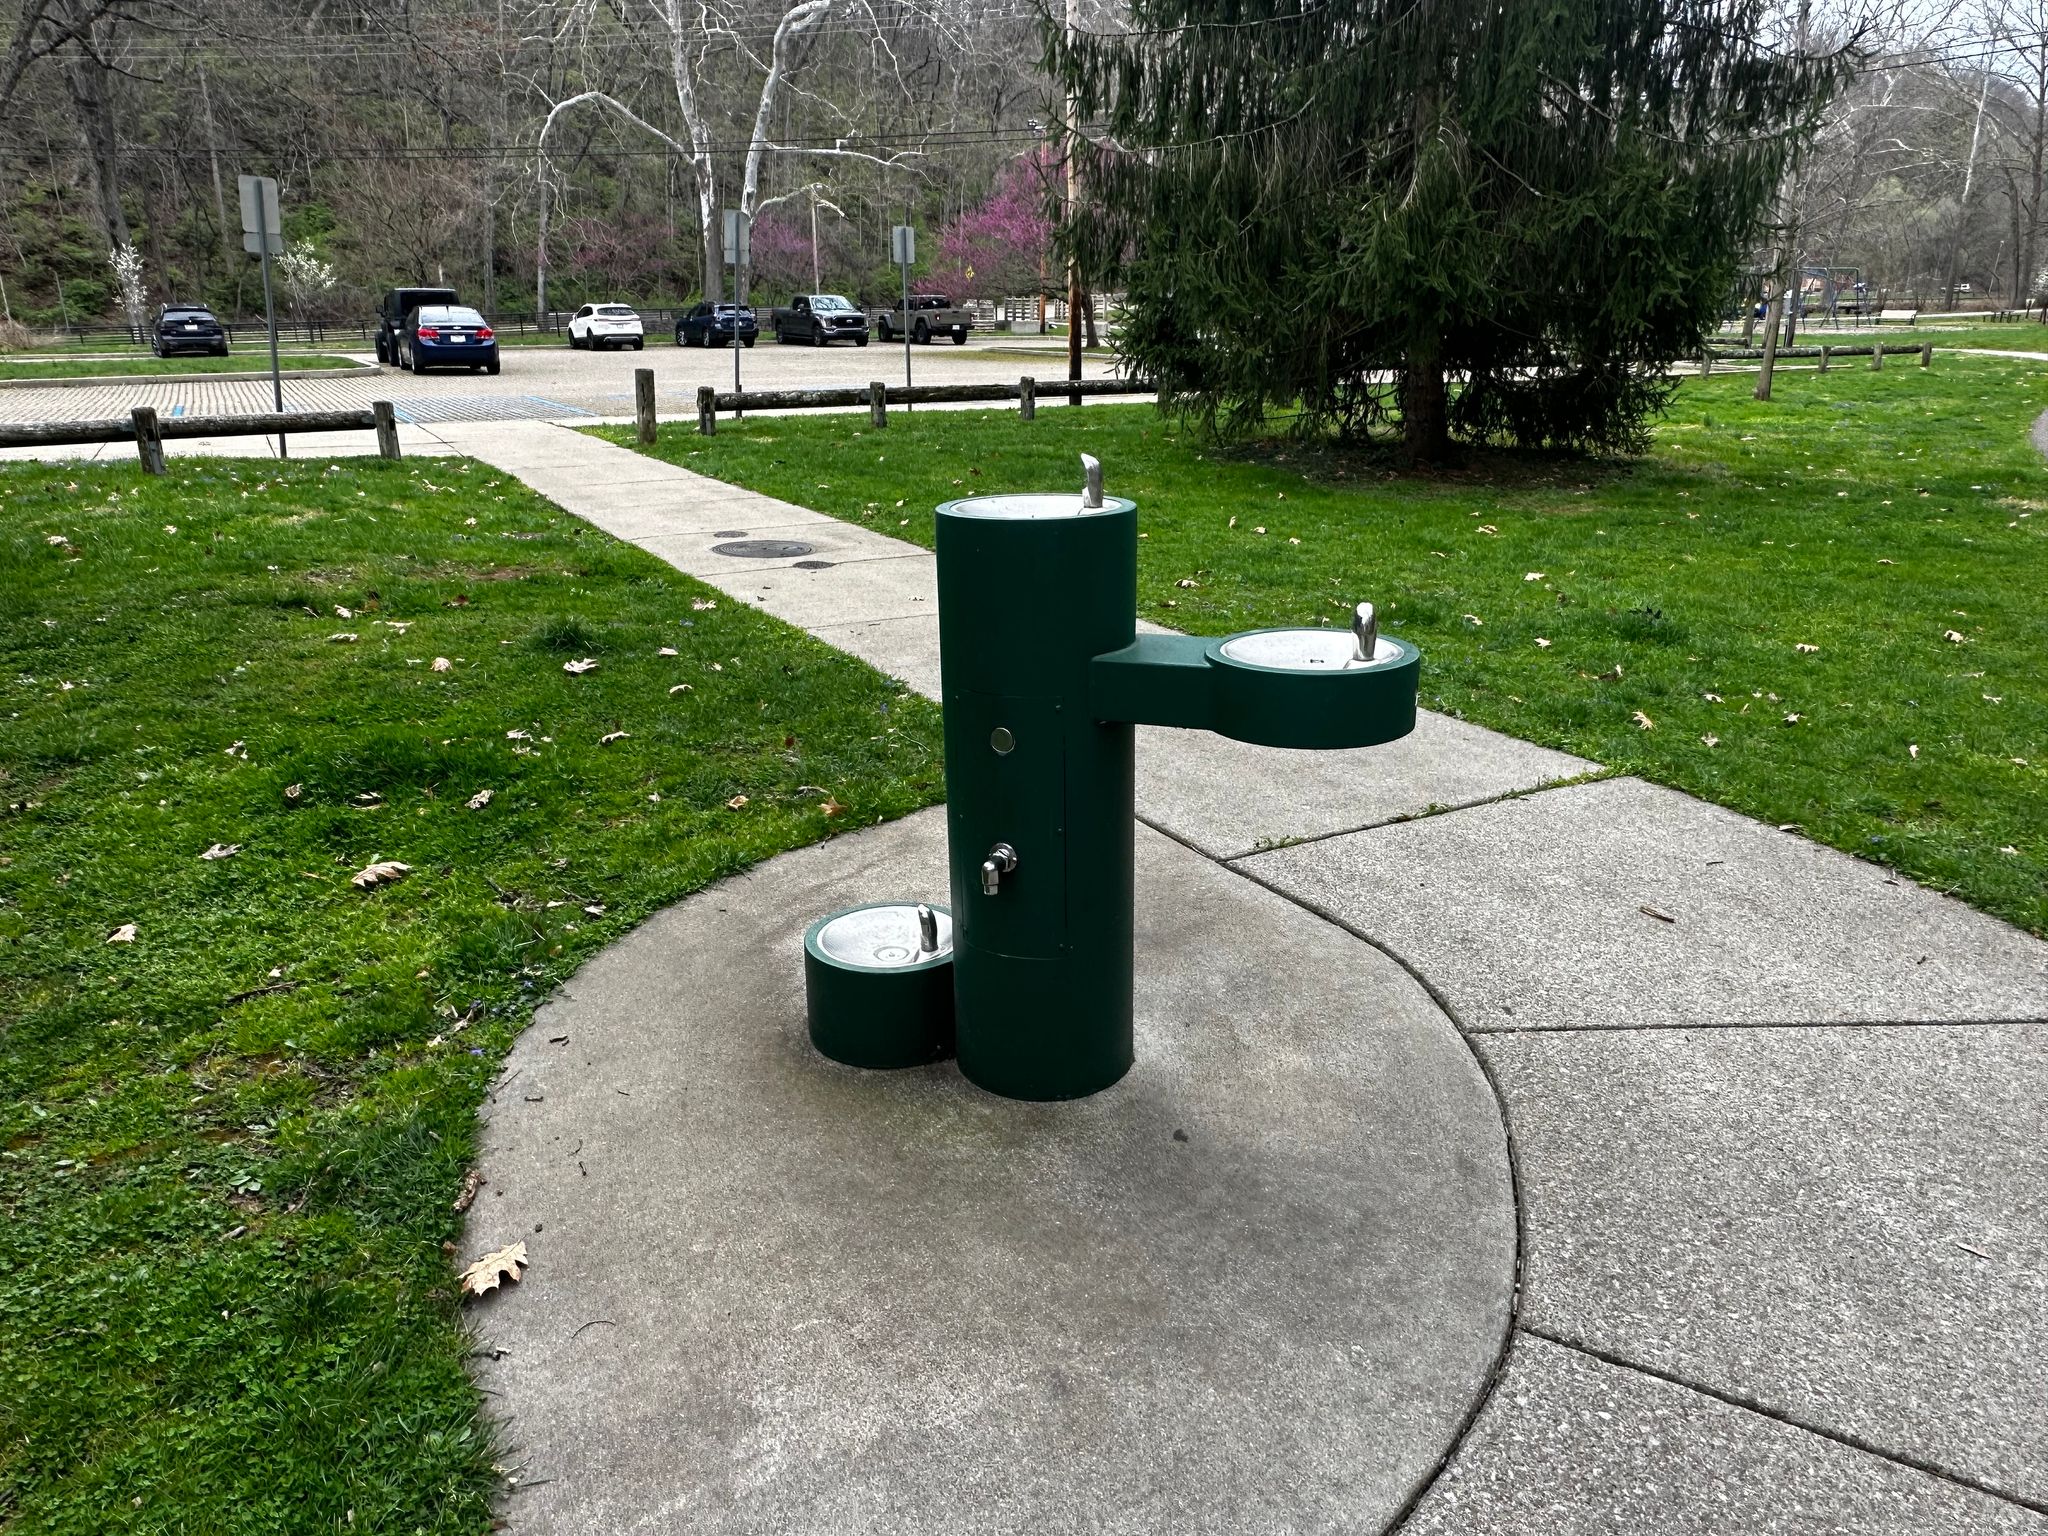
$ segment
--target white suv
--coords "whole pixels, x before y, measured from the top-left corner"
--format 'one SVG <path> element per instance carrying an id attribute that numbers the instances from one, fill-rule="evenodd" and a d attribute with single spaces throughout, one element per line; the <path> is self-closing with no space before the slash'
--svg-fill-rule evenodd
<path id="1" fill-rule="evenodd" d="M 568 324 L 569 347 L 583 349 L 626 347 L 640 351 L 644 346 L 644 327 L 638 312 L 630 306 L 618 304 L 583 305 L 575 314 Z"/>

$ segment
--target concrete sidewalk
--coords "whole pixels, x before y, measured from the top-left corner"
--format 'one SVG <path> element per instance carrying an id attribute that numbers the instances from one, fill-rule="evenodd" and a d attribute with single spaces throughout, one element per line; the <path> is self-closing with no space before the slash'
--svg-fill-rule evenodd
<path id="1" fill-rule="evenodd" d="M 513 1073 L 550 1073 L 541 1103 L 500 1094 L 469 1245 L 478 1252 L 537 1228 L 533 1280 L 479 1314 L 486 1337 L 511 1351 L 487 1376 L 520 1400 L 509 1437 L 547 1485 L 513 1497 L 514 1530 L 803 1530 L 2048 1531 L 2048 945 L 1874 867 L 1679 794 L 1437 715 L 1411 738 L 1363 753 L 1281 753 L 1172 730 L 1140 733 L 1140 907 L 1141 1073 L 1082 1106 L 1006 1110 L 941 1070 L 849 1084 L 803 1065 L 791 933 L 838 896 L 942 889 L 925 822 L 834 841 L 697 896 L 588 966 L 514 1052 Z M 550 426 L 448 427 L 443 439 L 729 593 L 935 694 L 938 672 L 933 558 L 924 550 Z M 1052 1273 L 1098 1363 L 1002 1355 L 988 1328 L 1047 1297 Z M 754 1213 L 670 1289 L 621 1293 L 623 1257 L 731 1210 Z M 1155 1164 L 1142 1128 L 1180 1115 L 1212 1127 L 1230 1158 L 1196 1183 Z M 1039 1199 L 1077 1179 L 1085 1208 L 984 1228 L 1010 1158 L 1030 1162 Z M 776 1277 L 849 1260 L 829 1349 L 791 1350 L 784 1334 L 825 1301 Z M 1319 1367 L 1314 1337 L 1352 1341 L 1396 1392 L 1342 1388 Z M 972 1128 L 994 1159 L 905 1168 L 922 1137 Z M 747 1107 L 770 1113 L 780 1072 L 812 1085 L 781 1105 L 788 1145 L 743 1147 Z M 865 1147 L 809 1126 L 825 1101 L 905 1132 Z M 676 1097 L 671 1119 L 642 1125 L 613 1092 L 645 1081 Z M 1428 1254 L 1456 1253 L 1469 1285 L 1393 1286 Z M 812 546 L 765 563 L 715 552 L 743 535 Z M 930 1297 L 980 1296 L 965 1353 Z M 628 1348 L 570 1333 L 623 1311 L 644 1325 Z M 1328 1252 L 1274 1269 L 1252 1261 L 1319 1231 Z M 601 1135 L 608 1177 L 567 1168 L 565 1149 Z M 733 1053 L 780 1018 L 786 1056 Z M 1407 1145 L 1414 1154 L 1348 1167 L 1356 1148 Z M 1388 1300 L 1353 1316 L 1340 1278 Z M 543 1041 L 571 1017 L 576 1067 Z M 1107 1262 L 1128 1278 L 1111 1299 L 1087 1274 Z M 1251 1124 L 1298 1131 L 1286 1153 Z M 862 1258 L 857 1232 L 899 1239 Z M 1179 1210 L 1198 1236 L 1147 1221 Z M 938 1205 L 904 1224 L 907 1192 Z M 900 1306 L 861 1312 L 882 1285 Z M 578 1260 L 548 1242 L 573 1230 Z"/>

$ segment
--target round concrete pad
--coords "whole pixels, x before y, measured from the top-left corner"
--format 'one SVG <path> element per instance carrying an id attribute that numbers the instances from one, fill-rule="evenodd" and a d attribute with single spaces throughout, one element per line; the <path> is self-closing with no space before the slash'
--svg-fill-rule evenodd
<path id="1" fill-rule="evenodd" d="M 532 1263 L 522 1284 L 478 1306 L 481 1373 L 523 1483 L 505 1511 L 516 1533 L 660 1530 L 845 1533 L 1379 1531 L 1445 1455 L 1493 1365 L 1508 1319 L 1515 1236 L 1505 1146 L 1494 1099 L 1466 1048 L 1416 984 L 1371 948 L 1181 846 L 1140 832 L 1138 1064 L 1121 1084 L 1084 1102 L 1032 1106 L 982 1094 L 950 1066 L 869 1074 L 819 1058 L 805 1039 L 799 945 L 810 917 L 868 899 L 943 897 L 943 818 L 936 811 L 780 858 L 664 912 L 586 967 L 520 1041 L 490 1110 L 470 1253 L 525 1239 Z"/>

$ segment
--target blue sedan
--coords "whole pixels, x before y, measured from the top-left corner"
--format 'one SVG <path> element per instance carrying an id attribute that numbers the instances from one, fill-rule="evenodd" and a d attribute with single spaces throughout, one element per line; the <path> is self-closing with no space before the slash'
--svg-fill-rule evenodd
<path id="1" fill-rule="evenodd" d="M 398 365 L 420 375 L 434 367 L 461 367 L 494 375 L 500 372 L 499 347 L 491 328 L 479 312 L 466 306 L 422 306 L 408 314 L 398 338 Z"/>

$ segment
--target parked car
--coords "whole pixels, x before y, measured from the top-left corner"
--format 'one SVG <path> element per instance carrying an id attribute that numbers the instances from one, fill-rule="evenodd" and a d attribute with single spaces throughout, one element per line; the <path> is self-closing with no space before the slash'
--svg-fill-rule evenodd
<path id="1" fill-rule="evenodd" d="M 230 355 L 229 339 L 220 322 L 206 306 L 198 304 L 166 304 L 159 309 L 151 335 L 151 349 L 157 356 L 168 357 L 187 351 L 222 357 Z"/>
<path id="2" fill-rule="evenodd" d="M 399 334 L 411 313 L 422 306 L 458 304 L 457 291 L 446 287 L 403 287 L 385 291 L 379 306 L 379 322 L 375 348 L 378 362 L 395 365 L 400 362 Z"/>
<path id="3" fill-rule="evenodd" d="M 842 296 L 834 294 L 808 294 L 794 296 L 791 305 L 771 310 L 771 325 L 779 343 L 794 341 L 823 346 L 835 341 L 851 340 L 863 348 L 868 344 L 869 334 L 865 315 Z"/>
<path id="4" fill-rule="evenodd" d="M 644 347 L 644 327 L 638 312 L 630 306 L 619 304 L 584 305 L 572 317 L 567 328 L 568 341 L 571 348 L 592 349 L 616 347 L 640 350 Z"/>
<path id="5" fill-rule="evenodd" d="M 907 322 L 905 307 L 901 302 L 885 307 L 870 307 L 866 312 L 868 320 L 881 340 L 887 342 L 908 332 L 915 343 L 928 344 L 935 336 L 949 335 L 955 345 L 964 345 L 973 324 L 972 316 L 966 309 L 954 306 L 948 296 L 940 294 L 912 294 L 909 299 Z"/>
<path id="6" fill-rule="evenodd" d="M 499 348 L 492 329 L 477 310 L 465 306 L 435 304 L 418 307 L 406 316 L 398 337 L 398 365 L 420 375 L 435 367 L 463 367 L 495 375 L 500 372 Z"/>
<path id="7" fill-rule="evenodd" d="M 757 319 L 753 308 L 725 303 L 704 302 L 699 304 L 676 321 L 675 333 L 677 346 L 721 346 L 731 344 L 735 328 L 734 317 L 736 312 L 739 339 L 745 347 L 754 347 L 758 332 Z"/>

